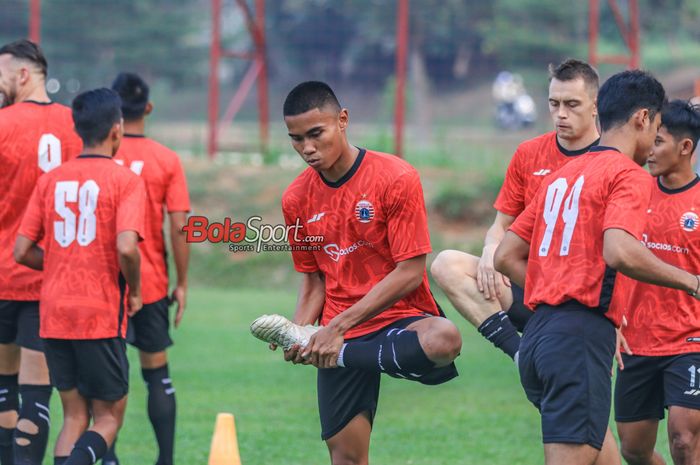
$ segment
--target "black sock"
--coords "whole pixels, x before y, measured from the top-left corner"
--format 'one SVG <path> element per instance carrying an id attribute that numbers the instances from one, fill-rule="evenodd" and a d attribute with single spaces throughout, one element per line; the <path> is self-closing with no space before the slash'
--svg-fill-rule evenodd
<path id="1" fill-rule="evenodd" d="M 520 340 L 520 336 L 504 311 L 500 311 L 490 317 L 481 324 L 478 329 L 480 334 L 512 358 L 514 358 L 519 349 Z"/>
<path id="2" fill-rule="evenodd" d="M 55 456 L 54 459 L 54 465 L 64 465 L 68 458 L 69 457 L 64 456 L 58 457 L 60 456 Z"/>
<path id="3" fill-rule="evenodd" d="M 339 365 L 346 367 L 386 373 L 394 377 L 411 379 L 416 380 L 434 368 L 435 364 L 427 357 L 420 344 L 417 332 L 404 329 L 393 328 L 368 341 L 349 342 L 344 345 L 339 358 Z"/>
<path id="4" fill-rule="evenodd" d="M 80 436 L 64 465 L 93 465 L 107 452 L 107 444 L 104 438 L 98 433 L 94 431 L 88 430 Z"/>
<path id="5" fill-rule="evenodd" d="M 116 455 L 116 444 L 117 440 L 116 437 L 111 446 L 102 458 L 102 465 L 119 465 L 119 461 Z"/>
<path id="6" fill-rule="evenodd" d="M 168 364 L 156 369 L 142 369 L 142 376 L 146 383 L 148 392 L 148 415 L 154 431 L 159 449 L 159 454 L 156 465 L 173 465 L 173 456 L 175 433 L 176 405 L 175 392 L 169 375 Z"/>
<path id="7" fill-rule="evenodd" d="M 13 411 L 19 411 L 19 398 L 18 375 L 0 375 L 0 412 Z M 0 428 L 0 465 L 13 465 L 14 461 L 13 442 L 14 428 Z"/>
<path id="8" fill-rule="evenodd" d="M 0 465 L 14 465 L 13 438 L 15 429 L 13 427 L 12 429 L 0 427 Z"/>
<path id="9" fill-rule="evenodd" d="M 49 402 L 53 387 L 49 385 L 23 385 L 19 386 L 21 405 L 18 422 L 27 421 L 31 422 L 31 428 L 37 433 L 22 431 L 19 427 L 14 430 L 14 451 L 15 465 L 33 465 L 42 463 L 46 450 L 49 436 L 50 420 Z"/>

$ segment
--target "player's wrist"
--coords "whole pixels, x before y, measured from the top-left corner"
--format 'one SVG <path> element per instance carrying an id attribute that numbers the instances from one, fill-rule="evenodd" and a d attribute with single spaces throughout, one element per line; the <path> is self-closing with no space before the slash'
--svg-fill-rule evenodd
<path id="1" fill-rule="evenodd" d="M 327 326 L 330 329 L 334 331 L 338 334 L 342 336 L 351 328 L 339 317 L 332 319 Z"/>
<path id="2" fill-rule="evenodd" d="M 498 246 L 498 244 L 486 244 L 485 246 L 484 244 L 483 251 L 484 253 L 488 253 L 486 252 L 493 254 L 497 248 Z"/>
<path id="3" fill-rule="evenodd" d="M 700 299 L 700 276 L 694 274 L 694 278 L 688 288 L 687 293 L 692 297 L 697 298 L 695 299 Z"/>

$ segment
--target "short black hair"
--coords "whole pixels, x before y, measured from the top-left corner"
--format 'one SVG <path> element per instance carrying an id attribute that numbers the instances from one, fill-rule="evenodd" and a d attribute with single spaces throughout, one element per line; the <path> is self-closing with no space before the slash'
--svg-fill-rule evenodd
<path id="1" fill-rule="evenodd" d="M 625 124 L 634 113 L 641 109 L 648 109 L 651 120 L 660 111 L 666 102 L 666 93 L 661 83 L 649 73 L 641 70 L 628 70 L 615 74 L 604 83 L 599 92 L 597 102 L 599 117 L 602 131 L 607 131 L 617 126 Z"/>
<path id="2" fill-rule="evenodd" d="M 30 61 L 37 66 L 44 77 L 47 76 L 48 65 L 45 57 L 40 47 L 35 43 L 25 39 L 21 39 L 4 45 L 0 48 L 0 55 L 9 54 L 18 59 Z"/>
<path id="3" fill-rule="evenodd" d="M 565 60 L 558 65 L 549 64 L 549 76 L 550 80 L 555 79 L 562 81 L 571 81 L 580 78 L 584 81 L 584 83 L 591 93 L 596 94 L 599 88 L 599 77 L 597 72 L 589 63 L 576 59 L 569 58 Z"/>
<path id="4" fill-rule="evenodd" d="M 698 141 L 700 138 L 700 107 L 693 105 L 687 101 L 678 99 L 670 102 L 663 108 L 661 117 L 662 119 L 662 124 L 666 129 L 677 141 L 684 138 L 689 138 L 693 144 L 693 151 L 697 146 Z"/>
<path id="5" fill-rule="evenodd" d="M 283 108 L 283 116 L 293 116 L 301 114 L 316 108 L 321 109 L 329 105 L 338 112 L 342 108 L 336 96 L 330 86 L 324 82 L 316 81 L 306 81 L 293 88 L 286 97 Z"/>
<path id="6" fill-rule="evenodd" d="M 146 107 L 149 101 L 149 87 L 143 79 L 138 75 L 133 73 L 121 72 L 112 83 L 112 89 L 118 93 L 122 101 L 122 113 L 125 120 L 135 120 L 139 119 L 144 115 Z"/>
<path id="7" fill-rule="evenodd" d="M 101 143 L 107 138 L 111 129 L 115 123 L 119 123 L 121 119 L 121 99 L 115 91 L 107 88 L 101 88 L 87 91 L 76 96 L 72 103 L 72 115 L 76 131 L 81 138 L 85 147 L 92 147 Z"/>

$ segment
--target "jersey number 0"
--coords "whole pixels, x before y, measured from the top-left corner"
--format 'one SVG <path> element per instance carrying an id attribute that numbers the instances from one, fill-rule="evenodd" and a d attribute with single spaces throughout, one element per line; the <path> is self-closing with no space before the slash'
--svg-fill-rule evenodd
<path id="1" fill-rule="evenodd" d="M 100 188 L 94 180 L 87 180 L 81 187 L 77 181 L 65 181 L 57 182 L 55 188 L 55 211 L 61 217 L 63 221 L 54 221 L 54 239 L 63 247 L 68 247 L 75 239 L 80 246 L 88 246 L 96 238 L 96 218 L 95 214 Z M 78 201 L 79 215 L 76 222 L 76 215 L 66 204 Z"/>
<path id="2" fill-rule="evenodd" d="M 579 209 L 579 200 L 584 182 L 584 177 L 580 176 L 574 184 L 565 201 L 564 197 L 569 187 L 566 178 L 559 178 L 549 185 L 547 190 L 543 215 L 546 226 L 545 232 L 539 247 L 539 256 L 547 256 L 549 251 L 556 224 L 558 220 L 563 202 L 564 206 L 561 216 L 565 226 L 563 232 L 561 246 L 559 252 L 561 257 L 569 254 L 569 248 L 578 217 Z"/>
<path id="3" fill-rule="evenodd" d="M 38 153 L 38 167 L 44 172 L 48 172 L 57 167 L 61 164 L 61 142 L 57 137 L 52 134 L 43 134 L 39 140 Z"/>

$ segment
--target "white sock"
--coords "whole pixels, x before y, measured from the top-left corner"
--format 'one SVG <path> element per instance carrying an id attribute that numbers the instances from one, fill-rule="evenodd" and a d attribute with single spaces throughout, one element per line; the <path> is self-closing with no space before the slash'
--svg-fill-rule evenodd
<path id="1" fill-rule="evenodd" d="M 347 345 L 347 343 L 345 343 L 341 348 L 341 349 L 338 356 L 337 362 L 337 366 L 340 367 L 345 367 L 343 357 L 344 359 L 344 352 Z"/>

